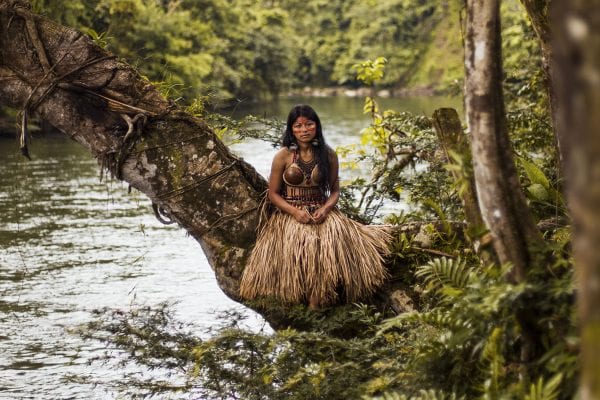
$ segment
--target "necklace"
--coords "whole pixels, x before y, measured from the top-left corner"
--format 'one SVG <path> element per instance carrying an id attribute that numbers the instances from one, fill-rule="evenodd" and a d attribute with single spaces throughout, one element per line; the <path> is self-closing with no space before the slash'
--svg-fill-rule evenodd
<path id="1" fill-rule="evenodd" d="M 296 163 L 301 170 L 304 176 L 307 183 L 311 183 L 311 177 L 312 171 L 316 165 L 316 161 L 314 155 L 313 157 L 310 161 L 306 162 L 299 156 L 298 156 L 296 160 Z"/>

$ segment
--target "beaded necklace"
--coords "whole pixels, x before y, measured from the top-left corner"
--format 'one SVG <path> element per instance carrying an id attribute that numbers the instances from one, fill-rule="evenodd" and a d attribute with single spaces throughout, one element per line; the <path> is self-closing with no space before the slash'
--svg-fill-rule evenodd
<path id="1" fill-rule="evenodd" d="M 311 175 L 314 168 L 316 164 L 316 160 L 313 154 L 313 158 L 310 161 L 306 162 L 300 157 L 298 153 L 295 153 L 294 157 L 294 161 L 298 166 L 301 170 L 305 178 L 306 183 L 311 183 Z"/>

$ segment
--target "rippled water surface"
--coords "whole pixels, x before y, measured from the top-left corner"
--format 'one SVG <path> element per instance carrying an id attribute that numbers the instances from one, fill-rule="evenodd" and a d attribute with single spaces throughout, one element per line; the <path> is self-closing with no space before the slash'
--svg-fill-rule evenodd
<path id="1" fill-rule="evenodd" d="M 102 343 L 84 340 L 75 332 L 79 326 L 91 320 L 93 310 L 108 307 L 128 310 L 131 305 L 154 305 L 164 302 L 176 302 L 174 309 L 176 318 L 193 323 L 199 334 L 212 325 L 215 312 L 241 306 L 225 297 L 218 287 L 199 245 L 178 228 L 160 224 L 153 216 L 148 200 L 134 191 L 130 195 L 121 183 L 100 183 L 97 163 L 76 143 L 62 136 L 47 136 L 36 139 L 32 146 L 33 162 L 22 158 L 13 139 L 0 139 L 0 208 L 2 215 L 0 228 L 0 398 L 116 398 L 113 388 L 125 372 L 110 364 L 90 361 L 106 351 Z"/>
<path id="2" fill-rule="evenodd" d="M 100 182 L 98 164 L 76 143 L 64 136 L 44 136 L 35 138 L 31 146 L 32 162 L 19 155 L 14 138 L 0 138 L 0 399 L 111 399 L 124 396 L 118 388 L 125 376 L 137 376 L 141 378 L 164 377 L 164 372 L 147 370 L 140 366 L 119 367 L 117 362 L 124 357 L 117 349 L 106 349 L 105 344 L 94 340 L 84 340 L 78 332 L 79 328 L 94 318 L 92 312 L 105 307 L 125 310 L 138 305 L 154 306 L 164 302 L 175 303 L 173 309 L 178 320 L 191 323 L 195 332 L 200 335 L 216 323 L 216 313 L 233 308 L 249 316 L 245 323 L 252 329 L 259 329 L 263 323 L 260 318 L 227 298 L 219 289 L 199 245 L 179 228 L 160 224 L 154 217 L 148 199 L 136 192 L 128 193 L 126 186 L 115 182 Z M 358 142 L 359 132 L 369 120 L 362 114 L 362 101 L 358 99 L 312 99 L 312 103 L 320 114 L 328 141 L 334 146 Z M 240 154 L 263 174 L 267 174 L 274 149 L 258 140 L 232 146 Z M 254 106 L 234 111 L 234 117 L 250 112 L 283 118 L 296 99 L 287 99 L 271 105 Z M 385 106 L 430 114 L 434 107 L 449 104 L 447 99 L 413 99 Z M 96 360 L 104 354 L 110 355 L 108 361 Z"/>

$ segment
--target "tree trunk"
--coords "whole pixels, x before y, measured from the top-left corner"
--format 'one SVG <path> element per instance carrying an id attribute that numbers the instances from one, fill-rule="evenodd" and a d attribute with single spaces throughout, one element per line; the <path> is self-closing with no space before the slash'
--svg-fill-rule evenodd
<path id="1" fill-rule="evenodd" d="M 452 162 L 451 152 L 457 154 L 461 159 L 463 169 L 462 171 L 452 170 L 451 173 L 456 183 L 466 181 L 459 193 L 464 210 L 467 224 L 467 229 L 471 234 L 466 235 L 472 240 L 474 239 L 472 233 L 479 231 L 484 226 L 476 196 L 475 182 L 472 175 L 464 172 L 465 168 L 469 172 L 472 168 L 472 159 L 469 141 L 463 130 L 458 114 L 455 109 L 449 108 L 443 108 L 435 110 L 432 118 L 434 127 L 438 138 L 448 161 Z"/>
<path id="2" fill-rule="evenodd" d="M 568 202 L 573 224 L 573 249 L 577 276 L 579 321 L 581 334 L 581 400 L 600 400 L 600 309 L 600 101 L 600 8 L 595 0 L 554 0 L 552 12 L 554 57 L 555 83 L 560 104 L 561 136 L 569 140 L 565 167 Z"/>
<path id="3" fill-rule="evenodd" d="M 467 5 L 467 26 L 465 47 L 465 67 L 466 71 L 465 98 L 467 120 L 471 136 L 474 171 L 478 200 L 484 222 L 493 235 L 493 245 L 501 263 L 513 263 L 513 269 L 510 277 L 515 281 L 522 281 L 536 249 L 542 241 L 541 235 L 535 224 L 520 186 L 513 158 L 511 145 L 508 136 L 502 90 L 502 67 L 499 4 L 499 0 L 468 0 Z"/>
<path id="4" fill-rule="evenodd" d="M 565 158 L 568 151 L 568 138 L 560 135 L 564 130 L 559 127 L 561 122 L 558 116 L 559 112 L 559 102 L 554 85 L 552 61 L 553 55 L 553 47 L 551 41 L 551 33 L 549 17 L 549 5 L 552 0 L 520 0 L 526 11 L 532 24 L 532 26 L 540 42 L 541 53 L 542 57 L 542 65 L 544 76 L 544 82 L 547 90 L 555 141 L 562 170 L 566 161 Z"/>
<path id="5" fill-rule="evenodd" d="M 23 121 L 26 125 L 28 112 L 33 112 L 83 145 L 116 175 L 147 195 L 163 213 L 183 227 L 200 243 L 215 273 L 220 287 L 230 298 L 237 299 L 239 279 L 255 237 L 255 230 L 259 215 L 258 208 L 267 183 L 250 166 L 230 153 L 205 123 L 182 112 L 166 100 L 132 68 L 97 46 L 87 36 L 30 13 L 28 3 L 17 0 L 0 0 L 0 103 L 25 111 Z"/>

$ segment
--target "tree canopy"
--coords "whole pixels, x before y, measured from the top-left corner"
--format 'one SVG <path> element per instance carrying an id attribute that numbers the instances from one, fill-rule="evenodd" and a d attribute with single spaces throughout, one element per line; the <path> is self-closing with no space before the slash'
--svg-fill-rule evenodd
<path id="1" fill-rule="evenodd" d="M 210 96 L 216 103 L 236 99 L 264 99 L 302 87 L 355 86 L 362 84 L 355 77 L 352 66 L 367 59 L 385 56 L 388 60 L 387 73 L 378 86 L 396 91 L 411 89 L 425 89 L 429 91 L 459 91 L 462 83 L 461 1 L 405 0 L 334 1 L 262 0 L 258 1 L 192 0 L 86 0 L 78 2 L 59 3 L 46 0 L 33 0 L 34 11 L 40 12 L 57 21 L 88 33 L 100 44 L 135 65 L 151 82 L 160 82 L 163 92 L 171 97 L 182 97 L 188 103 L 198 96 Z M 516 0 L 509 0 L 502 9 L 507 22 L 505 30 L 506 62 L 511 72 L 512 82 L 523 81 L 523 74 L 533 72 L 538 61 L 530 54 L 537 52 L 535 37 L 523 10 Z"/>

